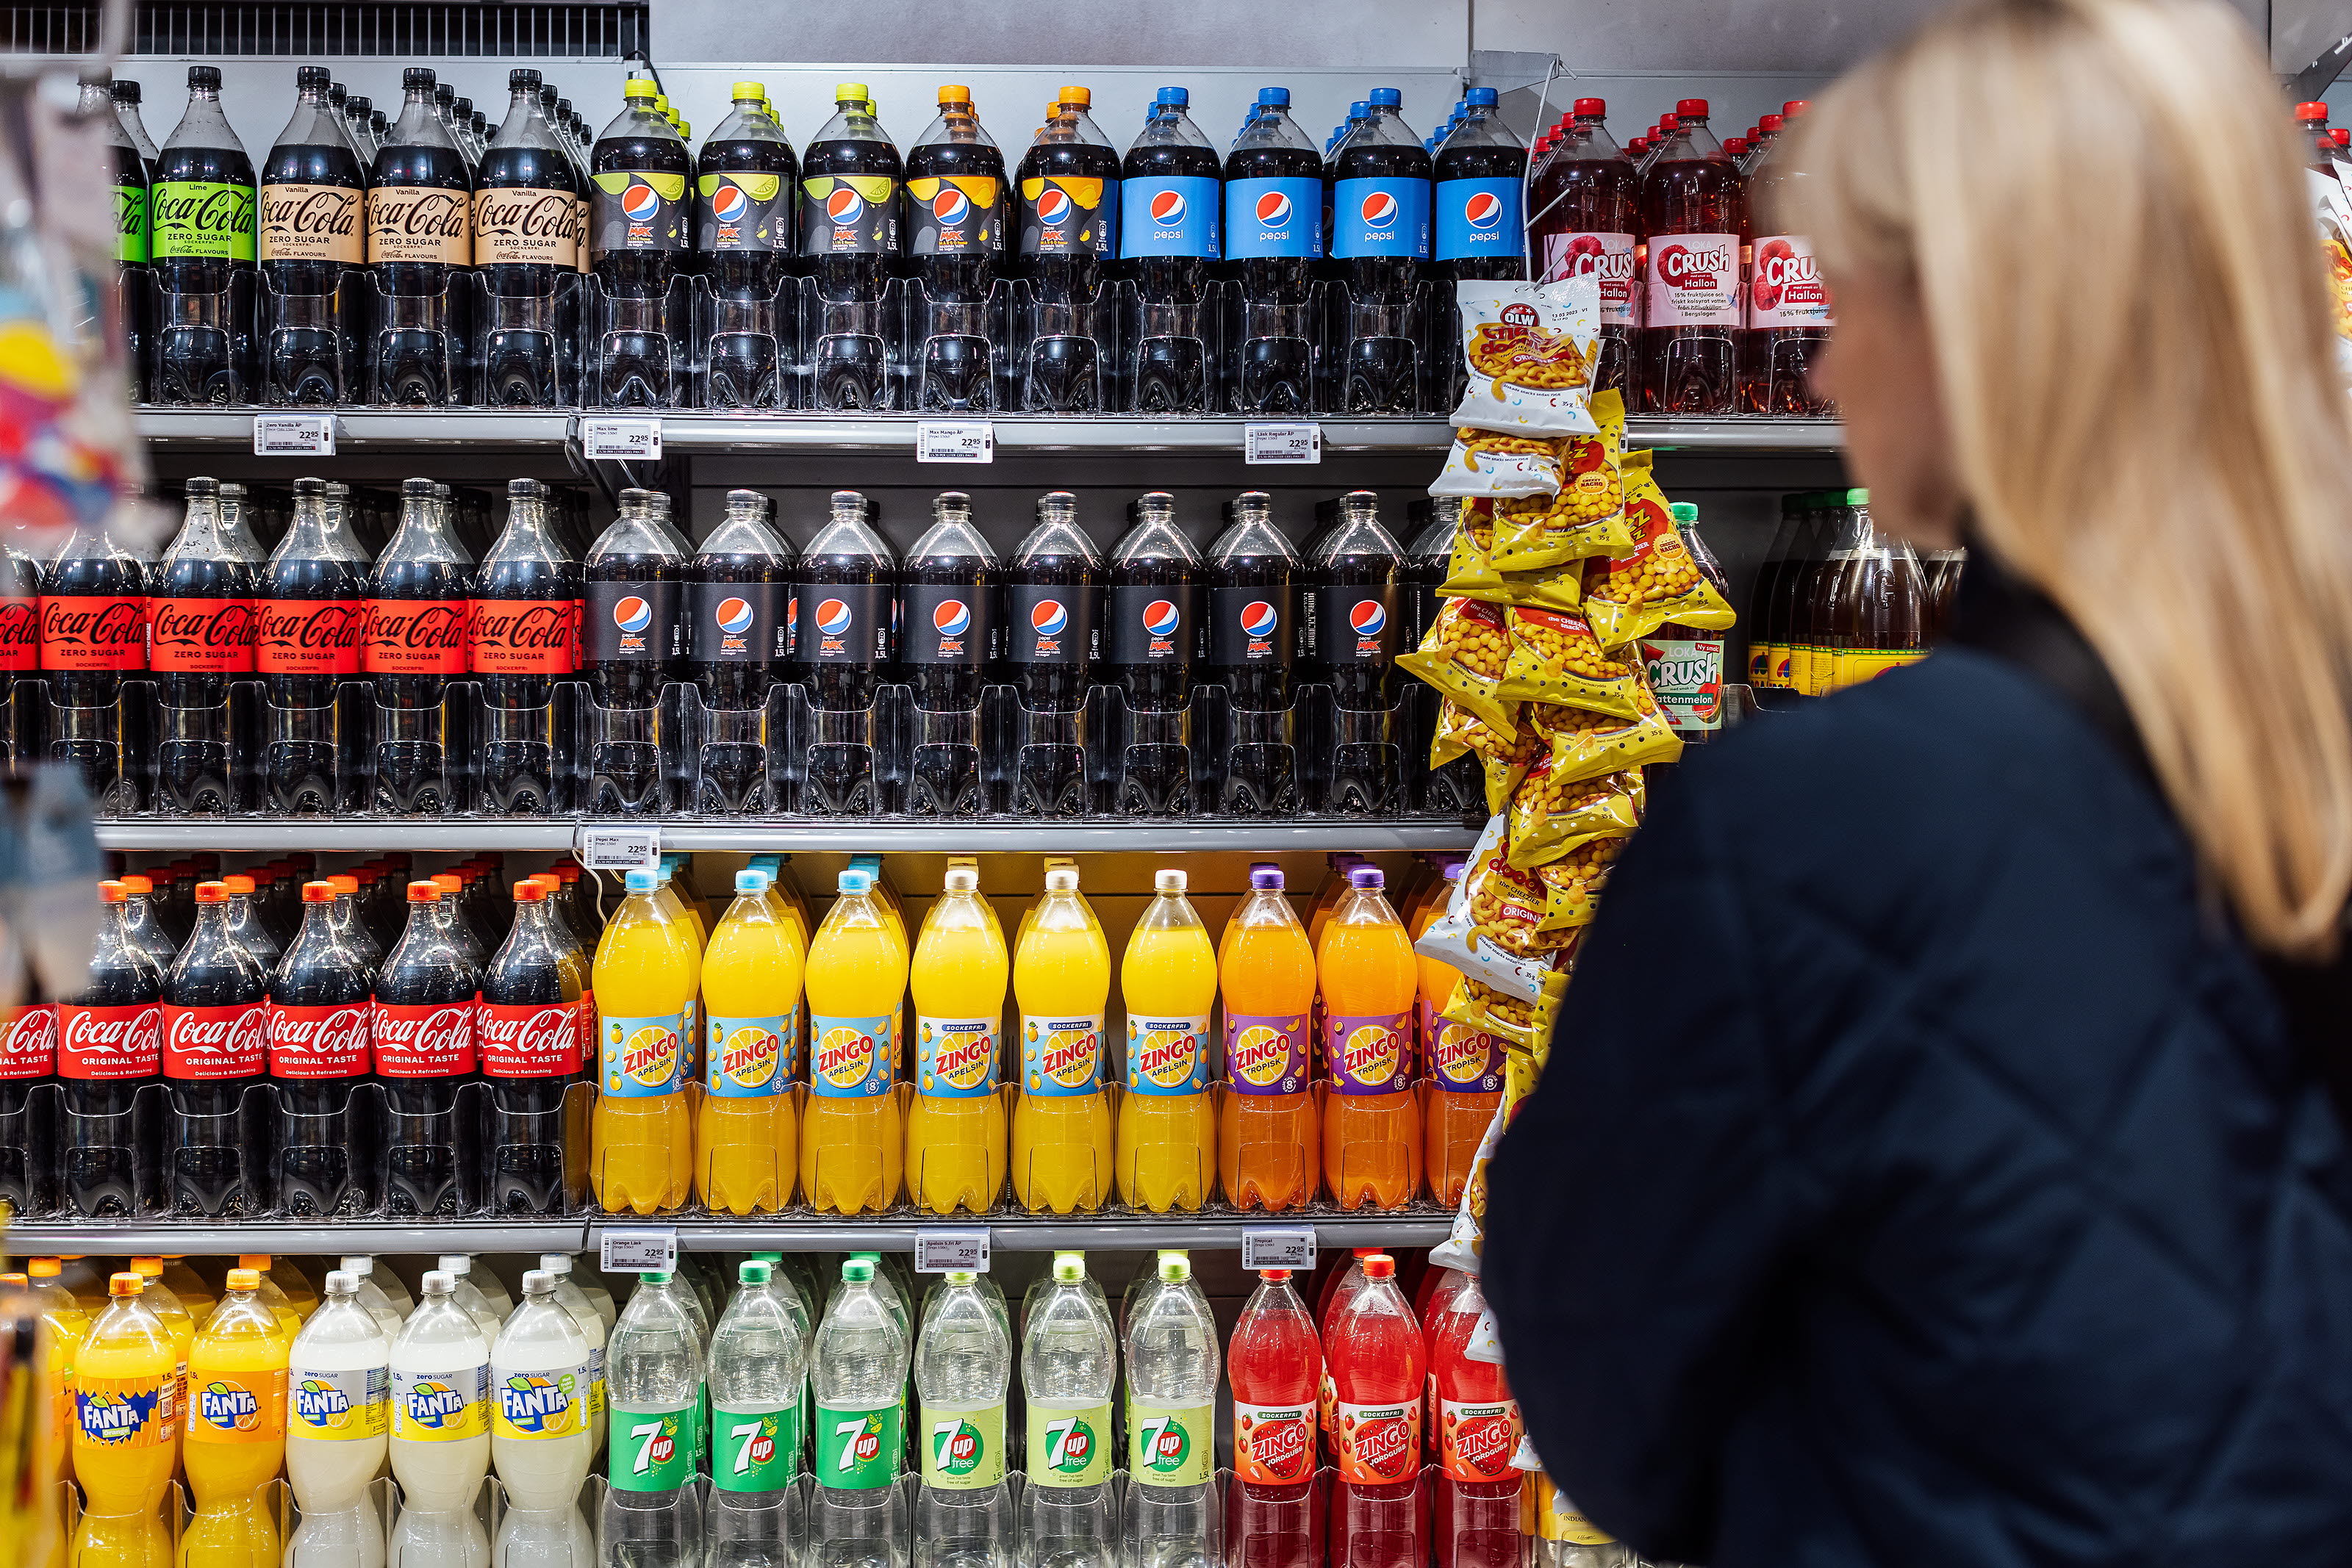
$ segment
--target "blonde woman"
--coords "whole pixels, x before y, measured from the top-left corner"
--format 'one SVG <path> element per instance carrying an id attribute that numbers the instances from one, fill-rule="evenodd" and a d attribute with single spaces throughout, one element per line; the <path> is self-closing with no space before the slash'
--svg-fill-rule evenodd
<path id="1" fill-rule="evenodd" d="M 1741 731 L 1692 762 L 1620 862 L 1566 1002 L 1544 1080 L 1501 1145 L 1491 1186 L 1486 1280 L 1535 1449 L 1568 1497 L 1642 1554 L 1732 1568 L 2316 1565 L 2352 1563 L 2352 1172 L 2340 1090 L 2352 1077 L 2352 955 L 2342 935 L 2352 877 L 2352 447 L 2320 255 L 2288 110 L 2237 17 L 2206 0 L 1966 0 L 1822 96 L 1792 151 L 1807 175 L 1794 220 L 1819 246 L 1840 318 L 1822 373 L 1879 517 L 1926 549 L 1966 543 L 1970 558 L 1948 643 L 1925 663 Z"/>

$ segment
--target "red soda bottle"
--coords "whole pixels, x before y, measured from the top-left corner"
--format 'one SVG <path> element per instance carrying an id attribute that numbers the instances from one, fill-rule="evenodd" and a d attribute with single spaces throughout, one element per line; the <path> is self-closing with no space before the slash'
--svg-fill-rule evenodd
<path id="1" fill-rule="evenodd" d="M 1706 126 L 1707 100 L 1688 98 L 1677 103 L 1676 126 L 1655 150 L 1641 178 L 1640 205 L 1644 240 L 1644 324 L 1641 378 L 1643 412 L 1695 415 L 1727 415 L 1736 412 L 1736 358 L 1745 304 L 1743 251 L 1748 237 L 1745 181 Z"/>
<path id="2" fill-rule="evenodd" d="M 1245 1305 L 1230 1343 L 1228 1366 L 1234 1398 L 1234 1469 L 1225 1513 L 1225 1563 L 1228 1568 L 1320 1568 L 1323 1559 L 1322 1521 L 1312 1496 L 1317 1472 L 1317 1403 L 1323 1360 L 1315 1323 L 1292 1284 L 1289 1270 L 1261 1270 L 1261 1284 Z"/>
<path id="3" fill-rule="evenodd" d="M 1345 1303 L 1325 1336 L 1327 1363 L 1334 1384 L 1337 1482 L 1332 1490 L 1328 1530 L 1330 1568 L 1420 1568 L 1427 1554 L 1428 1532 L 1419 1482 L 1422 1460 L 1421 1423 L 1426 1356 L 1422 1331 L 1395 1281 L 1395 1260 L 1384 1253 L 1363 1260 L 1364 1283 Z"/>
<path id="4" fill-rule="evenodd" d="M 1595 390 L 1632 390 L 1638 324 L 1635 256 L 1638 224 L 1634 164 L 1604 129 L 1605 100 L 1590 97 L 1575 100 L 1570 121 L 1551 156 L 1542 163 L 1533 180 L 1530 202 L 1540 276 L 1547 282 L 1593 273 L 1600 277 L 1600 341 Z"/>
<path id="5" fill-rule="evenodd" d="M 1436 1568 L 1517 1568 L 1520 1553 L 1519 1507 L 1522 1476 L 1511 1462 L 1523 1437 L 1519 1412 L 1505 1380 L 1494 1323 L 1474 1277 L 1464 1275 L 1429 1320 L 1439 1469 L 1433 1507 Z"/>
<path id="6" fill-rule="evenodd" d="M 1783 416 L 1819 416 L 1832 412 L 1810 384 L 1811 361 L 1826 347 L 1834 320 L 1832 303 L 1808 238 L 1799 234 L 1756 235 L 1753 239 L 1746 333 L 1741 350 L 1741 400 L 1744 413 Z M 1749 167 L 1751 211 L 1767 216 L 1786 211 L 1790 185 L 1803 177 L 1775 140 Z"/>

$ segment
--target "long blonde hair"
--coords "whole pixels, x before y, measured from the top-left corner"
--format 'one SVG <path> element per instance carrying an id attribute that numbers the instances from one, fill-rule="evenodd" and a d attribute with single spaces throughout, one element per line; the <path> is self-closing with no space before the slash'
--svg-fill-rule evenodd
<path id="1" fill-rule="evenodd" d="M 1813 238 L 1831 277 L 1850 269 L 1915 287 L 1932 340 L 1956 470 L 1982 541 L 2067 613 L 2116 679 L 2164 789 L 2211 878 L 2256 946 L 2294 958 L 2331 957 L 2352 880 L 2352 406 L 2336 367 L 2333 307 L 2303 169 L 2309 158 L 2243 25 L 2210 0 L 1975 0 L 1832 86 L 1796 131 L 1794 221 Z"/>

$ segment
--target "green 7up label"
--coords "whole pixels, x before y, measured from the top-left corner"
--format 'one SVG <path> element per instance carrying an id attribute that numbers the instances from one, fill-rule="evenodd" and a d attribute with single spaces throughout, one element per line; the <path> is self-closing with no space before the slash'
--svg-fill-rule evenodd
<path id="1" fill-rule="evenodd" d="M 1210 1479 L 1213 1448 L 1212 1435 L 1213 1406 L 1172 1406 L 1137 1400 L 1129 1413 L 1128 1469 L 1130 1484 L 1160 1488 L 1199 1486 Z"/>
<path id="2" fill-rule="evenodd" d="M 838 1489 L 863 1490 L 887 1486 L 897 1479 L 904 1445 L 902 1407 L 896 1404 L 866 1410 L 816 1407 L 817 1461 L 814 1474 L 820 1485 Z"/>
<path id="3" fill-rule="evenodd" d="M 1074 1408 L 1046 1408 L 1033 1401 L 1028 1409 L 1028 1479 L 1034 1486 L 1070 1488 L 1095 1485 L 1109 1479 L 1111 1470 L 1108 1437 L 1111 1429 L 1109 1404 Z"/>
<path id="4" fill-rule="evenodd" d="M 752 1492 L 775 1491 L 790 1485 L 799 1472 L 801 1411 L 797 1403 L 780 1409 L 737 1410 L 717 1406 L 713 1412 L 712 1479 L 720 1490 Z"/>
<path id="5" fill-rule="evenodd" d="M 609 1414 L 609 1484 L 615 1489 L 636 1491 L 673 1491 L 693 1479 L 699 1436 L 700 1406 L 699 1400 L 673 1409 L 639 1410 L 615 1409 Z"/>
<path id="6" fill-rule="evenodd" d="M 976 1410 L 963 1411 L 924 1409 L 921 1476 L 925 1485 L 939 1490 L 981 1490 L 995 1486 L 1004 1479 L 1005 1407 L 1002 1404 Z"/>

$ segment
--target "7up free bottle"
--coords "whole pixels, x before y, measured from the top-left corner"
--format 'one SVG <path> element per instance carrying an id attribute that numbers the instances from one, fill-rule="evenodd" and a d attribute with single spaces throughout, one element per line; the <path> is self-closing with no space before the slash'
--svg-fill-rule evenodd
<path id="1" fill-rule="evenodd" d="M 1117 1379 L 1118 1345 L 1108 1307 L 1087 1281 L 1082 1256 L 1063 1252 L 1055 1258 L 1052 1279 L 1031 1301 L 1022 1354 L 1022 1373 L 1027 1409 L 1026 1487 L 1021 1500 L 1021 1536 L 1024 1560 L 1100 1563 L 1116 1559 L 1118 1531 L 1111 1484 L 1111 1396 Z"/>
<path id="2" fill-rule="evenodd" d="M 1013 1554 L 1013 1517 L 1005 1478 L 1006 1396 L 1013 1361 L 1007 1323 L 973 1271 L 950 1271 L 927 1304 L 918 1338 L 914 1375 L 920 1400 L 920 1424 L 917 1436 L 922 1482 L 917 1503 L 916 1534 L 940 1562 L 1010 1566 Z"/>
<path id="3" fill-rule="evenodd" d="M 1145 1552 L 1162 1558 L 1208 1558 L 1216 1549 L 1211 1487 L 1213 1466 L 1213 1406 L 1220 1367 L 1219 1336 L 1210 1306 L 1191 1273 L 1189 1260 L 1181 1252 L 1161 1252 L 1158 1264 L 1158 1289 L 1138 1301 L 1128 1322 L 1125 1346 L 1129 1396 L 1127 1501 L 1123 1534 L 1131 1559 Z"/>
<path id="4" fill-rule="evenodd" d="M 907 1330 L 876 1285 L 876 1263 L 866 1257 L 850 1257 L 842 1264 L 842 1284 L 830 1301 L 812 1344 L 815 1491 L 811 1502 L 810 1538 L 817 1558 L 836 1568 L 890 1568 L 905 1561 L 908 1551 L 906 1520 L 897 1481 L 903 1454 L 904 1398 L 909 1355 Z"/>

